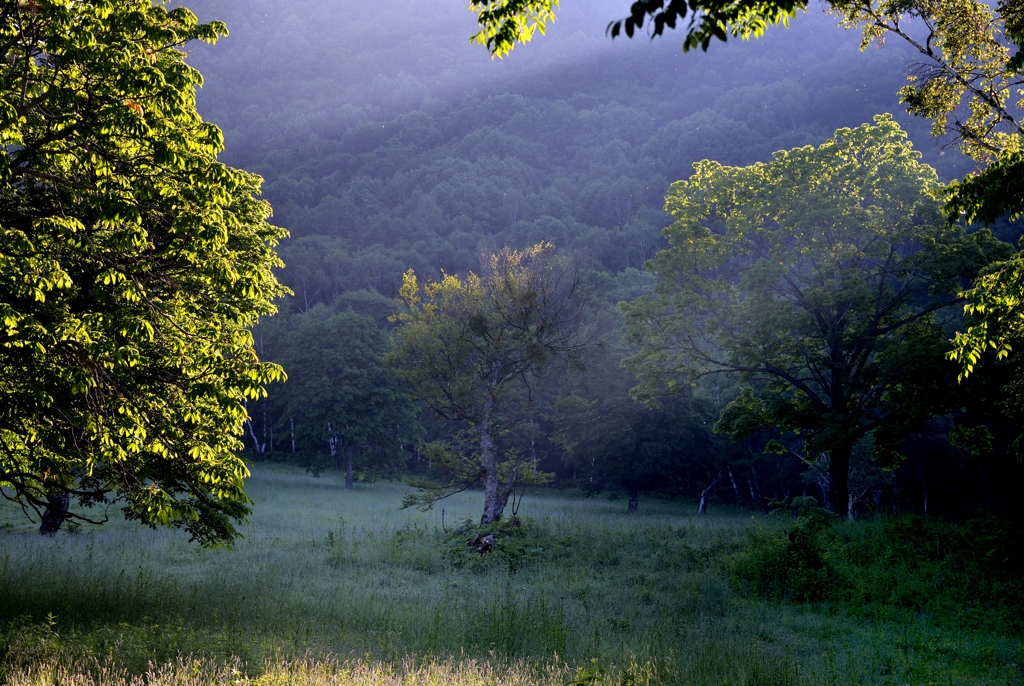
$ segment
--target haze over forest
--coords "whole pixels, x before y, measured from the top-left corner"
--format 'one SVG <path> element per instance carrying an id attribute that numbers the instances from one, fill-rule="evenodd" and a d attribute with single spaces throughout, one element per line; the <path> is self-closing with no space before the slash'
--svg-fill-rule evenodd
<path id="1" fill-rule="evenodd" d="M 404 269 L 459 271 L 478 268 L 478 248 L 521 247 L 543 239 L 565 248 L 584 249 L 612 273 L 643 264 L 663 242 L 659 232 L 668 223 L 662 210 L 668 183 L 689 176 L 694 161 L 707 158 L 738 166 L 769 158 L 772 151 L 825 141 L 836 128 L 869 122 L 874 114 L 891 111 L 944 180 L 960 176 L 974 165 L 953 150 L 947 155 L 929 135 L 929 123 L 902 113 L 895 93 L 903 84 L 912 55 L 897 45 L 859 52 L 859 35 L 841 29 L 817 7 L 799 16 L 790 30 L 771 29 L 762 40 L 715 46 L 706 54 L 683 54 L 672 34 L 652 41 L 606 38 L 603 27 L 622 10 L 613 2 L 568 6 L 545 37 L 499 61 L 467 42 L 475 24 L 470 12 L 440 1 L 340 7 L 327 1 L 272 4 L 223 2 L 195 5 L 201 19 L 223 18 L 232 32 L 214 47 L 195 47 L 190 62 L 203 72 L 207 86 L 198 94 L 201 113 L 225 131 L 227 163 L 262 174 L 277 222 L 292 233 L 281 251 L 288 265 L 283 279 L 302 297 L 301 270 L 315 268 L 304 258 L 309 245 L 336 255 L 318 297 L 367 287 L 393 297 Z"/>

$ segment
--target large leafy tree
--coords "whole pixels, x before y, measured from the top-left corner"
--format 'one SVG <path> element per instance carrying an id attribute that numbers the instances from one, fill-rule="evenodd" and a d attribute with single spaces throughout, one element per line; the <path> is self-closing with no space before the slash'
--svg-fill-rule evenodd
<path id="1" fill-rule="evenodd" d="M 941 368 L 944 336 L 933 315 L 957 302 L 958 276 L 976 271 L 999 246 L 985 231 L 969 237 L 943 220 L 933 195 L 939 188 L 934 170 L 920 163 L 902 131 L 888 116 L 878 116 L 875 124 L 840 130 L 824 145 L 777 152 L 771 162 L 733 169 L 708 160 L 697 164 L 692 178 L 673 184 L 665 204 L 675 221 L 665 232 L 672 247 L 659 253 L 651 264 L 657 280 L 655 294 L 626 305 L 627 328 L 641 350 L 626 361 L 640 374 L 639 395 L 652 394 L 682 377 L 692 380 L 711 374 L 736 374 L 746 388 L 724 411 L 718 427 L 736 437 L 775 431 L 809 461 L 829 455 L 832 508 L 846 513 L 851 450 L 865 435 L 874 435 L 877 458 L 890 457 L 898 439 L 954 395 Z"/>
<path id="2" fill-rule="evenodd" d="M 298 455 L 306 467 L 317 473 L 327 466 L 341 467 L 344 459 L 347 489 L 353 487 L 353 459 L 362 460 L 371 470 L 375 463 L 398 455 L 403 445 L 416 435 L 417 427 L 414 409 L 394 373 L 384 365 L 382 357 L 391 345 L 387 336 L 371 318 L 344 312 L 324 320 L 311 315 L 304 316 L 288 338 L 289 350 L 282 361 L 290 379 L 281 393 L 284 402 L 283 425 L 298 447 Z"/>
<path id="3" fill-rule="evenodd" d="M 530 433 L 536 413 L 536 384 L 556 366 L 578 363 L 586 345 L 580 275 L 571 262 L 555 255 L 552 244 L 539 244 L 519 252 L 507 248 L 483 258 L 482 275 L 443 275 L 441 280 L 421 285 L 411 270 L 406 274 L 400 294 L 408 311 L 400 315 L 395 347 L 387 360 L 412 387 L 416 396 L 440 417 L 469 426 L 471 437 L 462 451 L 445 451 L 445 464 L 457 480 L 449 487 L 426 491 L 425 503 L 480 482 L 484 485 L 483 525 L 498 521 L 514 488 L 529 476 L 523 468 L 531 456 L 522 442 L 536 439 Z"/>
<path id="4" fill-rule="evenodd" d="M 193 40 L 213 41 L 226 32 L 222 23 L 200 24 L 190 11 L 144 0 L 23 0 L 0 4 L 0 350 L 0 480 L 4 494 L 44 517 L 44 529 L 55 530 L 65 518 L 92 516 L 68 502 L 88 506 L 120 500 L 129 519 L 182 527 L 203 544 L 229 540 L 236 534 L 232 521 L 248 513 L 243 483 L 248 471 L 236 453 L 246 413 L 243 400 L 262 396 L 262 384 L 280 376 L 280 368 L 258 361 L 249 329 L 283 291 L 270 269 L 280 265 L 271 247 L 285 232 L 268 224 L 269 206 L 258 199 L 260 178 L 217 162 L 224 141 L 218 128 L 201 120 L 195 108 L 195 90 L 203 80 L 185 61 L 182 46 Z"/>
<path id="5" fill-rule="evenodd" d="M 835 0 L 829 4 L 846 26 L 862 29 L 864 46 L 890 37 L 905 41 L 919 52 L 923 61 L 899 94 L 910 112 L 933 120 L 933 134 L 948 137 L 952 144 L 979 162 L 979 171 L 948 187 L 945 212 L 951 221 L 963 219 L 988 225 L 1007 215 L 1014 220 L 1024 216 L 1024 130 L 1021 94 L 1024 55 L 1019 48 L 1024 36 L 1024 4 L 1018 0 L 1003 0 L 994 6 L 977 0 L 952 0 L 900 2 L 865 0 Z M 1024 335 L 1020 314 L 1024 297 L 1024 256 L 1020 253 L 993 265 L 965 292 L 968 327 L 956 335 L 950 357 L 961 364 L 961 378 L 969 375 L 987 350 L 994 350 L 998 359 L 1011 353 L 1013 342 Z"/>

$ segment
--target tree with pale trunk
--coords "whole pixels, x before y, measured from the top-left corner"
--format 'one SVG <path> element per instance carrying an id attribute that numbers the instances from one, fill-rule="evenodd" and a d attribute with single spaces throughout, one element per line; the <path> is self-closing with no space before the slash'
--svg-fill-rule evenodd
<path id="1" fill-rule="evenodd" d="M 556 255 L 554 245 L 545 242 L 520 251 L 505 248 L 495 254 L 483 255 L 481 274 L 443 275 L 440 280 L 420 284 L 412 270 L 405 274 L 400 296 L 407 310 L 396 318 L 400 323 L 395 333 L 395 346 L 386 361 L 412 388 L 416 397 L 438 416 L 469 429 L 460 433 L 467 439 L 445 446 L 431 446 L 431 455 L 436 465 L 440 461 L 453 481 L 425 488 L 406 502 L 428 506 L 437 500 L 481 483 L 485 499 L 481 524 L 497 523 L 516 487 L 544 477 L 532 471 L 531 445 L 537 441 L 535 417 L 541 400 L 538 386 L 553 370 L 578 365 L 588 344 L 584 332 L 584 304 L 579 271 L 571 261 Z"/>

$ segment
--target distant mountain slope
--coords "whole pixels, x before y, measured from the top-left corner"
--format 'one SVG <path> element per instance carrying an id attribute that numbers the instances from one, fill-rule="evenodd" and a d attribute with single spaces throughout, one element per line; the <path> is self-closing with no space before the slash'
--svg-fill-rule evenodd
<path id="1" fill-rule="evenodd" d="M 366 3 L 305 0 L 284 4 L 263 0 L 211 0 L 191 4 L 203 18 L 225 18 L 233 34 L 216 46 L 196 48 L 190 60 L 207 76 L 199 107 L 225 130 L 228 162 L 263 174 L 277 222 L 293 232 L 281 251 L 289 265 L 283 275 L 306 307 L 361 288 L 393 296 L 404 269 L 458 271 L 477 267 L 479 250 L 549 240 L 592 257 L 594 266 L 615 272 L 642 265 L 662 243 L 662 200 L 670 182 L 688 176 L 692 162 L 706 157 L 740 165 L 767 158 L 773 150 L 823 141 L 836 127 L 858 125 L 880 111 L 900 112 L 895 92 L 904 82 L 906 54 L 894 47 L 859 53 L 857 35 L 839 30 L 832 19 L 816 13 L 800 17 L 791 29 L 773 29 L 763 40 L 714 45 L 707 54 L 681 54 L 676 37 L 608 41 L 601 29 L 622 7 L 608 2 L 569 5 L 550 35 L 501 62 L 490 61 L 481 47 L 467 45 L 474 17 L 450 0 Z M 961 174 L 970 167 L 958 154 L 942 155 L 928 135 L 927 123 L 898 116 L 943 178 Z"/>

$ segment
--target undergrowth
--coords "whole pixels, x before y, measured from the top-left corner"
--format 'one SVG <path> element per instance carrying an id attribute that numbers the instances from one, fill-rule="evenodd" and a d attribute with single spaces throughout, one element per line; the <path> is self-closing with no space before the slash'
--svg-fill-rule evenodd
<path id="1" fill-rule="evenodd" d="M 732 573 L 742 586 L 770 599 L 805 602 L 825 601 L 850 614 L 867 618 L 901 620 L 918 615 L 947 628 L 967 626 L 995 631 L 1024 631 L 1024 531 L 1020 526 L 983 513 L 960 524 L 918 516 L 907 516 L 852 523 L 843 521 L 805 499 L 795 499 L 789 510 L 774 513 L 779 521 L 754 523 L 748 531 L 748 543 L 731 560 Z"/>

